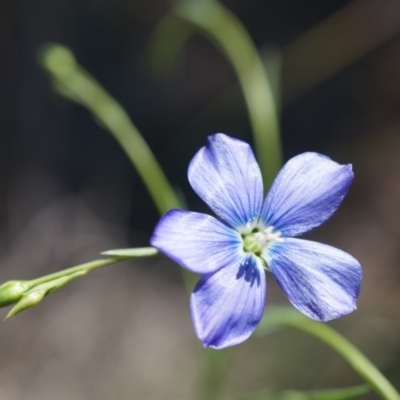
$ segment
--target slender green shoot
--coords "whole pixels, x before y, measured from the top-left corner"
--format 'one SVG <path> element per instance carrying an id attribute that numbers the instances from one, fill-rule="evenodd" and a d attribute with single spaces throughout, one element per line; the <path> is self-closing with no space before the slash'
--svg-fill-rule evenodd
<path id="1" fill-rule="evenodd" d="M 298 312 L 291 309 L 282 308 L 277 308 L 268 312 L 261 322 L 259 327 L 256 332 L 257 336 L 262 336 L 278 328 L 287 327 L 298 329 L 311 335 L 319 339 L 330 347 L 343 357 L 374 391 L 384 399 L 389 400 L 400 400 L 400 396 L 398 392 L 380 371 L 372 364 L 370 360 L 345 338 L 328 325 L 314 321 L 305 317 Z"/>
<path id="2" fill-rule="evenodd" d="M 58 271 L 54 273 L 41 277 L 31 280 L 32 285 L 35 286 L 52 281 L 56 279 L 84 271 L 86 274 L 94 270 L 95 270 L 127 259 L 131 257 L 114 257 L 110 258 L 107 258 L 95 260 L 66 269 Z"/>
<path id="3" fill-rule="evenodd" d="M 257 156 L 263 174 L 265 189 L 269 187 L 281 167 L 282 158 L 277 111 L 272 90 L 261 58 L 250 36 L 239 19 L 224 6 L 216 1 L 212 0 L 204 0 L 200 1 L 188 0 L 180 3 L 173 10 L 174 15 L 193 26 L 212 41 L 224 54 L 236 72 L 246 103 L 253 132 Z M 153 42 L 154 46 L 153 53 L 162 47 L 162 35 L 166 35 L 170 30 L 172 18 L 166 17 L 155 33 Z M 177 40 L 173 34 L 171 47 L 174 55 L 178 53 L 178 48 L 189 36 L 190 32 L 184 31 L 185 35 Z"/>
<path id="4" fill-rule="evenodd" d="M 63 270 L 29 281 L 21 281 L 22 285 L 26 287 L 26 288 L 23 292 L 19 291 L 13 294 L 7 286 L 10 282 L 14 285 L 20 281 L 11 281 L 2 285 L 7 289 L 2 297 L 5 295 L 9 295 L 10 301 L 1 305 L 15 304 L 7 315 L 6 320 L 27 309 L 35 306 L 41 302 L 45 296 L 82 277 L 94 270 L 123 260 L 130 257 L 113 257 L 115 258 L 102 259 L 96 260 Z"/>
<path id="5" fill-rule="evenodd" d="M 48 72 L 53 81 L 55 89 L 64 96 L 85 106 L 113 135 L 127 155 L 145 184 L 160 214 L 164 213 L 172 208 L 183 208 L 179 199 L 144 139 L 130 119 L 127 113 L 115 99 L 85 70 L 78 64 L 70 50 L 63 46 L 56 44 L 47 44 L 40 52 L 40 62 L 45 71 Z"/>
<path id="6" fill-rule="evenodd" d="M 129 248 L 110 250 L 100 253 L 104 256 L 121 257 L 127 257 L 131 258 L 142 257 L 157 255 L 159 252 L 156 248 L 152 247 L 142 247 L 140 248 Z"/>
<path id="7" fill-rule="evenodd" d="M 6 282 L 0 286 L 0 307 L 15 304 L 8 314 L 6 318 L 7 319 L 23 311 L 36 305 L 42 301 L 44 297 L 53 292 L 94 270 L 132 258 L 147 257 L 158 254 L 158 250 L 152 247 L 144 247 L 142 248 L 117 250 L 113 250 L 103 253 L 108 255 L 108 258 L 100 259 L 85 263 L 28 281 L 24 281 L 14 280 Z"/>
<path id="8" fill-rule="evenodd" d="M 370 391 L 369 387 L 366 385 L 358 385 L 350 387 L 330 389 L 306 391 L 292 390 L 266 390 L 246 396 L 240 398 L 240 400 L 349 400 L 358 398 Z"/>

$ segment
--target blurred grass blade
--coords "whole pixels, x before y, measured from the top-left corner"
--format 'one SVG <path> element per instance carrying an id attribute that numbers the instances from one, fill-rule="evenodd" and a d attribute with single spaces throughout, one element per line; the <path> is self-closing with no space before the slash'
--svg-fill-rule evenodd
<path id="1" fill-rule="evenodd" d="M 212 41 L 225 56 L 232 66 L 238 78 L 247 106 L 251 126 L 253 131 L 254 141 L 259 163 L 263 174 L 265 189 L 269 187 L 281 167 L 282 159 L 277 112 L 273 93 L 261 58 L 250 36 L 239 19 L 224 6 L 216 1 L 212 0 L 189 0 L 178 3 L 173 10 L 174 15 L 189 24 Z M 188 29 L 183 36 L 177 39 L 176 35 L 167 36 L 172 30 L 172 25 L 175 21 L 173 17 L 166 16 L 154 33 L 150 53 L 151 57 L 160 59 L 165 47 L 172 49 L 173 57 L 177 54 L 191 33 Z M 164 69 L 170 69 L 170 59 Z"/>
<path id="2" fill-rule="evenodd" d="M 182 19 L 171 13 L 168 13 L 158 24 L 151 35 L 145 56 L 146 60 L 158 76 L 164 78 L 171 74 L 179 60 L 179 54 L 189 38 L 191 37 L 194 31 L 193 26 L 186 23 Z"/>
<path id="3" fill-rule="evenodd" d="M 127 155 L 145 184 L 160 214 L 164 213 L 172 208 L 183 208 L 173 189 L 147 144 L 124 110 L 118 102 L 110 96 L 92 76 L 78 64 L 70 50 L 58 44 L 50 44 L 43 47 L 39 54 L 40 63 L 53 80 L 54 88 L 62 95 L 86 107 L 102 125 L 112 133 Z"/>
<path id="4" fill-rule="evenodd" d="M 310 398 L 306 392 L 297 391 L 291 390 L 280 391 L 276 390 L 264 390 L 259 392 L 248 395 L 244 397 L 241 397 L 237 400 L 310 400 Z"/>
<path id="5" fill-rule="evenodd" d="M 366 385 L 359 385 L 346 388 L 342 388 L 326 390 L 314 391 L 310 392 L 310 400 L 346 400 L 355 399 L 369 392 L 370 388 Z"/>
<path id="6" fill-rule="evenodd" d="M 131 248 L 121 249 L 109 250 L 101 253 L 101 255 L 107 256 L 126 257 L 134 258 L 139 257 L 146 257 L 155 255 L 159 253 L 159 252 L 156 248 L 152 247 L 144 247 L 140 248 Z"/>
<path id="7" fill-rule="evenodd" d="M 281 89 L 283 57 L 283 53 L 279 49 L 270 47 L 266 47 L 260 51 L 260 55 L 266 71 L 272 94 L 276 110 L 277 115 L 279 115 L 281 108 Z"/>
<path id="8" fill-rule="evenodd" d="M 197 392 L 199 395 L 199 399 L 204 400 L 218 400 L 222 398 L 224 379 L 229 364 L 228 359 L 230 353 L 228 349 L 223 352 L 208 348 L 209 349 L 202 349 L 202 359 L 201 372 L 200 374 L 201 378 L 198 384 Z"/>
<path id="9" fill-rule="evenodd" d="M 254 137 L 254 141 L 259 163 L 263 174 L 265 188 L 269 187 L 280 169 L 282 162 L 281 148 L 279 134 L 278 118 L 272 91 L 260 56 L 250 36 L 239 19 L 224 6 L 216 1 L 212 0 L 206 0 L 200 1 L 188 0 L 180 3 L 174 10 L 175 14 L 195 26 L 219 48 L 231 64 L 235 71 L 242 89 L 247 106 Z"/>
<path id="10" fill-rule="evenodd" d="M 297 38 L 284 49 L 285 69 L 285 77 L 282 88 L 284 105 L 289 105 L 305 94 L 358 60 L 381 46 L 400 33 L 400 3 L 396 0 L 372 1 L 354 0 L 326 18 Z"/>
<path id="11" fill-rule="evenodd" d="M 170 71 L 172 62 L 192 32 L 192 29 L 184 29 L 181 24 L 174 29 L 174 25 L 179 23 L 174 16 L 178 17 L 207 37 L 221 50 L 233 67 L 237 75 L 245 99 L 254 136 L 254 142 L 258 159 L 263 176 L 265 190 L 269 187 L 273 181 L 281 166 L 282 160 L 277 113 L 273 95 L 262 61 L 247 31 L 238 19 L 227 9 L 223 5 L 211 0 L 185 1 L 178 4 L 173 10 L 173 14 L 166 17 L 155 30 L 150 47 L 150 55 L 154 66 L 157 56 L 160 60 L 159 73 L 165 73 Z M 199 398 L 203 400 L 219 399 L 226 368 L 226 353 L 211 350 L 205 353 L 202 385 L 198 393 Z M 171 50 L 171 55 L 165 63 L 165 48 Z M 180 36 L 175 33 L 181 31 Z"/>
<path id="12" fill-rule="evenodd" d="M 287 327 L 298 329 L 319 339 L 329 346 L 344 358 L 375 392 L 384 399 L 389 400 L 400 400 L 400 395 L 382 373 L 368 360 L 366 356 L 357 349 L 354 345 L 328 325 L 311 320 L 293 309 L 276 307 L 278 308 L 270 308 L 262 320 L 255 334 L 261 336 L 272 333 L 273 329 Z"/>
<path id="13" fill-rule="evenodd" d="M 389 0 L 382 2 L 355 0 L 342 8 L 314 26 L 296 39 L 281 51 L 285 60 L 285 78 L 282 82 L 282 97 L 284 106 L 292 103 L 308 92 L 391 39 L 400 33 L 400 4 L 395 0 Z M 170 72 L 174 62 L 184 44 L 192 34 L 194 30 L 184 29 L 183 25 L 178 26 L 177 21 L 169 14 L 160 23 L 154 33 L 151 47 L 148 55 L 157 72 L 164 75 Z"/>
<path id="14" fill-rule="evenodd" d="M 332 389 L 313 391 L 304 391 L 290 390 L 280 391 L 270 390 L 259 392 L 253 395 L 244 398 L 241 400 L 349 400 L 356 399 L 370 391 L 369 387 L 366 385 L 359 385 L 346 388 Z"/>

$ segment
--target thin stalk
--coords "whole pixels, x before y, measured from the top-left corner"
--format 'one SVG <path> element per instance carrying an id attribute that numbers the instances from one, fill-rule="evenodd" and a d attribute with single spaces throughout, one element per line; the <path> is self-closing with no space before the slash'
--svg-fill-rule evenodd
<path id="1" fill-rule="evenodd" d="M 224 350 L 224 352 L 212 349 L 202 349 L 202 353 L 201 378 L 198 389 L 198 400 L 216 400 L 222 397 L 223 386 L 228 364 L 228 360 L 229 350 Z"/>
<path id="2" fill-rule="evenodd" d="M 327 324 L 322 324 L 304 317 L 295 311 L 287 310 L 272 312 L 264 318 L 257 333 L 261 335 L 277 327 L 288 327 L 297 329 L 307 333 L 319 339 L 333 349 L 342 356 L 376 393 L 386 400 L 400 400 L 400 395 L 393 386 L 371 361 L 350 342 Z"/>
<path id="3" fill-rule="evenodd" d="M 82 271 L 89 272 L 99 268 L 113 264 L 130 258 L 132 257 L 115 257 L 113 258 L 99 259 L 72 267 L 67 269 L 61 270 L 51 274 L 44 276 L 38 278 L 30 281 L 33 287 L 37 285 L 51 281 L 55 279 L 63 277 Z"/>
<path id="4" fill-rule="evenodd" d="M 262 60 L 250 36 L 243 25 L 237 17 L 221 4 L 213 0 L 192 1 L 181 2 L 174 10 L 175 15 L 195 26 L 219 48 L 230 62 L 236 73 L 244 95 L 253 132 L 255 145 L 259 163 L 263 174 L 264 184 L 266 188 L 270 186 L 282 165 L 282 154 L 279 133 L 278 117 L 273 94 Z"/>
<path id="5" fill-rule="evenodd" d="M 127 155 L 145 184 L 160 214 L 164 213 L 172 208 L 183 208 L 182 205 L 165 175 L 146 142 L 121 105 L 85 70 L 77 63 L 73 55 L 67 48 L 54 44 L 44 46 L 40 54 L 40 63 L 49 74 L 55 83 L 56 89 L 63 95 L 83 105 L 110 131 Z"/>
<path id="6" fill-rule="evenodd" d="M 54 83 L 55 89 L 62 95 L 86 107 L 108 130 L 114 137 L 123 149 L 141 177 L 160 215 L 173 208 L 185 208 L 184 204 L 179 199 L 146 142 L 121 105 L 102 87 L 100 83 L 78 64 L 72 52 L 66 47 L 56 44 L 48 44 L 42 48 L 39 54 L 39 60 L 42 66 L 50 75 Z M 182 273 L 186 288 L 193 287 L 194 275 L 183 269 Z"/>
<path id="7" fill-rule="evenodd" d="M 212 0 L 204 0 L 200 1 L 187 1 L 180 4 L 173 10 L 174 14 L 197 28 L 221 49 L 233 67 L 236 73 L 243 92 L 254 137 L 254 142 L 259 163 L 263 175 L 264 187 L 268 188 L 272 183 L 282 164 L 282 155 L 279 134 L 278 119 L 272 91 L 261 59 L 247 31 L 238 19 L 227 9 L 222 5 Z M 203 372 L 206 383 L 200 391 L 199 398 L 210 400 L 218 398 L 222 388 L 222 378 L 226 370 L 225 354 L 220 352 L 205 354 L 205 368 Z"/>

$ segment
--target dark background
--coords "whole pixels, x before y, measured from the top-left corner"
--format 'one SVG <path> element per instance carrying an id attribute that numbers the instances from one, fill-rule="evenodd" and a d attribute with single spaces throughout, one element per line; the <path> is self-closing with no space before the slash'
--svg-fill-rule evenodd
<path id="1" fill-rule="evenodd" d="M 146 245 L 159 216 L 134 169 L 110 134 L 101 128 L 84 108 L 57 96 L 36 60 L 39 47 L 51 41 L 69 46 L 79 60 L 125 108 L 155 154 L 172 183 L 184 192 L 191 210 L 206 210 L 186 181 L 187 164 L 209 134 L 223 132 L 252 142 L 246 109 L 239 89 L 229 89 L 237 82 L 231 67 L 206 39 L 196 35 L 188 42 L 175 69 L 165 78 L 156 75 L 145 57 L 151 31 L 174 4 L 159 0 L 68 0 L 31 2 L 18 0 L 0 3 L 0 281 L 15 278 L 28 279 L 98 257 L 99 252 L 110 248 Z M 319 151 L 341 162 L 353 162 L 356 179 L 348 197 L 332 220 L 308 237 L 343 248 L 362 262 L 365 278 L 357 312 L 333 324 L 359 347 L 400 387 L 400 291 L 400 36 L 400 5 L 395 1 L 258 1 L 231 0 L 223 3 L 242 20 L 258 47 L 281 58 L 281 131 L 285 159 L 304 151 Z M 177 266 L 162 257 L 150 261 L 133 262 L 103 270 L 49 297 L 41 305 L 0 326 L 0 399 L 185 399 L 192 398 L 199 371 L 197 360 L 200 347 L 192 330 L 185 293 Z M 314 340 L 297 333 L 288 332 L 266 339 L 253 339 L 238 347 L 232 358 L 226 385 L 228 394 L 271 387 L 309 389 L 357 384 L 361 381 L 342 360 Z M 268 303 L 287 304 L 271 278 Z"/>

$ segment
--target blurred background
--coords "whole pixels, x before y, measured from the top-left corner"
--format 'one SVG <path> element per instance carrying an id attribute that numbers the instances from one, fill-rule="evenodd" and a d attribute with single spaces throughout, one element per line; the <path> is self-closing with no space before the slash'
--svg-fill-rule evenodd
<path id="1" fill-rule="evenodd" d="M 96 258 L 101 250 L 146 245 L 159 216 L 136 171 L 111 135 L 96 123 L 87 110 L 56 95 L 37 61 L 37 49 L 49 42 L 59 42 L 71 48 L 80 63 L 122 104 L 151 147 L 170 180 L 185 195 L 190 210 L 207 211 L 188 184 L 186 174 L 188 162 L 209 135 L 219 131 L 252 142 L 246 108 L 232 68 L 210 42 L 198 35 L 191 37 L 168 76 L 159 76 L 146 57 L 150 36 L 161 19 L 174 5 L 167 0 L 40 0 L 33 2 L 17 0 L 0 4 L 0 281 L 17 278 L 29 279 Z M 367 0 L 324 2 L 313 0 L 229 0 L 222 2 L 240 18 L 270 66 L 274 86 L 279 88 L 282 141 L 285 160 L 303 151 L 318 151 L 342 163 L 353 163 L 356 179 L 346 200 L 331 220 L 306 237 L 336 246 L 354 255 L 364 267 L 363 285 L 357 312 L 331 324 L 360 348 L 399 389 L 400 385 L 400 30 L 400 2 L 393 0 Z M 186 293 L 178 266 L 161 256 L 149 260 L 125 262 L 93 273 L 47 298 L 42 304 L 0 325 L 0 396 L 1 400 L 27 399 L 31 400 L 192 399 L 199 384 L 199 354 L 203 351 L 193 332 Z M 360 379 L 342 359 L 316 340 L 301 333 L 286 330 L 266 338 L 253 338 L 229 352 L 225 389 L 228 397 L 268 388 L 307 389 L 338 387 L 360 383 Z M 268 305 L 288 304 L 269 276 Z"/>

